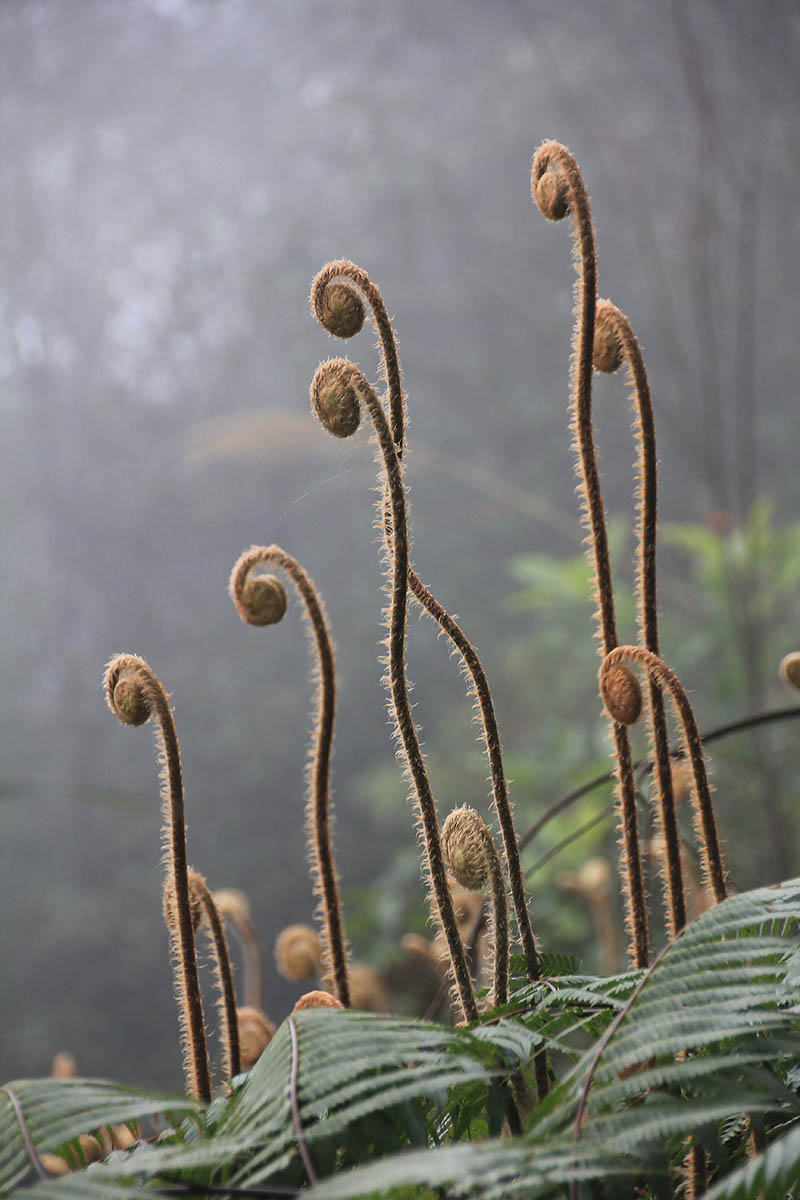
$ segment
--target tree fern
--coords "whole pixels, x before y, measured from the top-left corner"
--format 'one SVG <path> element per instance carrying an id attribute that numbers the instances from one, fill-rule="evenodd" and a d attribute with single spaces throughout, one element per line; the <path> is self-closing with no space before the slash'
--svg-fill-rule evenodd
<path id="1" fill-rule="evenodd" d="M 190 1101 L 173 1102 L 87 1081 L 38 1081 L 11 1085 L 38 1153 L 103 1125 L 167 1110 L 183 1121 L 152 1144 L 144 1144 L 77 1175 L 36 1184 L 29 1196 L 119 1197 L 154 1188 L 213 1185 L 235 1189 L 284 1187 L 329 1200 L 411 1187 L 455 1185 L 455 1193 L 483 1197 L 556 1195 L 578 1180 L 589 1195 L 642 1177 L 672 1195 L 687 1134 L 700 1138 L 718 1178 L 712 1196 L 756 1197 L 768 1181 L 792 1183 L 800 1169 L 800 1101 L 791 1069 L 798 1056 L 800 880 L 731 897 L 684 930 L 648 972 L 631 972 L 611 980 L 559 975 L 516 987 L 510 1003 L 470 1028 L 449 1030 L 424 1022 L 353 1012 L 308 1011 L 294 1016 L 296 1051 L 288 1020 L 234 1094 L 198 1114 Z M 557 1051 L 584 1040 L 590 1024 L 595 1039 L 571 1065 L 544 1103 L 535 1110 L 521 1139 L 497 1137 L 504 1114 L 503 1084 L 531 1060 L 543 1041 Z M 20 1182 L 29 1159 L 21 1126 L 6 1092 L 0 1114 L 4 1190 Z M 758 1117 L 781 1133 L 759 1159 L 744 1163 L 746 1117 Z M 300 1142 L 307 1152 L 316 1186 L 304 1165 Z M 558 1017 L 568 1023 L 553 1036 L 549 1031 Z M 291 1101 L 295 1063 L 297 1120 Z"/>

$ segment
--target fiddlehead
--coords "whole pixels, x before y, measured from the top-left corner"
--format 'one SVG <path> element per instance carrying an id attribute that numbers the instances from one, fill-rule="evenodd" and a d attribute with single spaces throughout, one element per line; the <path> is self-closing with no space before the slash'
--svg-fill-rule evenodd
<path id="1" fill-rule="evenodd" d="M 396 727 L 410 778 L 424 838 L 428 875 L 432 889 L 433 910 L 447 939 L 453 973 L 463 1014 L 467 1020 L 476 1020 L 478 1012 L 464 950 L 459 937 L 444 868 L 435 804 L 416 728 L 411 713 L 405 669 L 405 652 L 409 559 L 409 545 L 403 472 L 385 413 L 372 387 L 355 364 L 343 359 L 333 359 L 320 365 L 313 378 L 310 391 L 312 408 L 323 426 L 334 435 L 345 424 L 353 424 L 353 414 L 364 405 L 373 423 L 383 461 L 393 534 L 393 553 L 386 567 L 390 574 L 388 622 L 388 679 Z"/>
<path id="2" fill-rule="evenodd" d="M 276 940 L 275 951 L 275 959 L 279 972 L 288 980 L 294 982 L 304 981 L 320 974 L 322 970 L 322 946 L 318 935 L 314 929 L 305 924 L 293 924 L 283 929 Z"/>
<path id="3" fill-rule="evenodd" d="M 405 414 L 401 372 L 396 343 L 390 319 L 379 290 L 363 269 L 348 260 L 336 260 L 325 265 L 312 282 L 311 301 L 313 313 L 319 324 L 333 336 L 348 338 L 358 333 L 366 317 L 362 294 L 369 305 L 379 336 L 382 358 L 382 368 L 387 387 L 387 402 L 392 436 L 399 458 L 404 454 Z"/>
<path id="4" fill-rule="evenodd" d="M 800 690 L 800 652 L 794 651 L 786 655 L 781 661 L 779 668 L 779 673 L 784 682 L 795 690 Z"/>
<path id="5" fill-rule="evenodd" d="M 493 990 L 487 1007 L 505 1004 L 508 999 L 508 964 L 509 954 L 506 891 L 500 859 L 488 828 L 475 810 L 463 805 L 449 814 L 442 827 L 442 843 L 446 864 L 457 883 L 471 891 L 491 890 L 492 914 L 489 924 L 490 957 L 493 975 Z"/>
<path id="6" fill-rule="evenodd" d="M 618 644 L 606 521 L 595 450 L 592 417 L 592 377 L 596 299 L 596 263 L 590 203 L 577 162 L 565 146 L 550 140 L 537 149 L 532 162 L 531 187 L 533 198 L 543 215 L 551 220 L 560 220 L 568 214 L 572 219 L 576 267 L 576 319 L 571 360 L 571 427 L 578 462 L 582 520 L 588 532 L 592 550 L 601 653 L 605 656 Z M 623 878 L 626 924 L 632 944 L 631 951 L 635 967 L 646 967 L 649 958 L 647 910 L 645 900 L 630 744 L 625 726 L 615 721 L 613 728 L 617 761 L 618 799 L 624 868 Z"/>
<path id="7" fill-rule="evenodd" d="M 461 658 L 470 693 L 475 699 L 491 775 L 492 797 L 500 825 L 519 935 L 532 978 L 539 978 L 539 959 L 528 910 L 518 840 L 511 807 L 494 704 L 487 677 L 477 652 L 456 621 L 435 598 L 413 569 L 409 567 L 408 586 L 413 596 L 449 639 Z M 316 319 L 329 332 L 345 338 L 358 331 L 357 320 L 348 321 L 339 315 L 346 309 L 355 311 L 354 303 L 346 301 L 344 292 L 360 301 L 360 295 L 352 289 L 354 284 L 367 299 L 379 331 L 383 362 L 383 374 L 387 383 L 387 405 L 392 435 L 398 458 L 402 460 L 405 437 L 405 404 L 401 382 L 401 372 L 392 326 L 378 288 L 363 269 L 345 259 L 324 266 L 312 283 L 311 302 Z M 392 528 L 388 502 L 384 499 L 383 528 L 387 553 L 392 554 Z M 345 422 L 339 417 L 331 431 L 346 437 L 344 430 L 358 417 L 356 409 Z"/>
<path id="8" fill-rule="evenodd" d="M 637 616 L 640 642 L 653 653 L 659 655 L 656 558 L 657 516 L 657 465 L 654 420 L 648 380 L 639 342 L 626 315 L 607 299 L 597 301 L 593 354 L 595 370 L 612 374 L 625 361 L 634 404 L 635 424 L 634 430 L 637 450 L 635 496 L 637 523 L 637 557 L 636 580 Z M 661 861 L 669 937 L 677 934 L 686 925 L 686 907 L 667 727 L 663 698 L 655 682 L 649 678 L 649 723 L 654 752 L 655 781 L 658 800 L 657 813 L 666 851 Z"/>
<path id="9" fill-rule="evenodd" d="M 349 1006 L 347 955 L 338 882 L 333 853 L 330 825 L 330 764 L 333 740 L 336 697 L 334 650 L 322 601 L 311 578 L 294 558 L 277 545 L 266 547 L 253 547 L 240 556 L 231 575 L 230 592 L 240 618 L 248 624 L 263 625 L 265 611 L 278 621 L 286 608 L 284 586 L 273 576 L 252 574 L 254 568 L 262 564 L 279 568 L 289 576 L 301 597 L 317 660 L 315 678 L 317 682 L 315 733 L 309 761 L 308 776 L 309 787 L 306 809 L 307 834 L 314 890 L 320 904 L 324 934 L 322 941 L 324 974 L 334 987 L 343 1006 Z"/>
<path id="10" fill-rule="evenodd" d="M 636 679 L 625 664 L 626 660 L 642 667 L 661 690 L 669 694 L 679 721 L 684 749 L 690 761 L 693 774 L 693 796 L 702 863 L 706 886 L 712 893 L 717 903 L 727 896 L 725 873 L 701 741 L 691 704 L 677 676 L 662 660 L 645 648 L 632 646 L 621 646 L 608 653 L 601 667 L 599 679 L 601 695 L 609 713 L 616 722 L 623 722 L 628 712 L 618 701 L 612 683 L 624 670 L 631 679 Z"/>
<path id="11" fill-rule="evenodd" d="M 240 1047 L 241 1063 L 242 1070 L 250 1070 L 269 1044 L 275 1033 L 275 1026 L 257 1006 L 245 1005 L 237 1009 L 237 1028 Z"/>
<path id="12" fill-rule="evenodd" d="M 182 772 L 178 742 L 168 698 L 163 686 L 145 660 L 135 655 L 119 655 L 109 662 L 103 679 L 108 706 L 123 724 L 137 726 L 144 724 L 152 715 L 156 717 L 156 743 L 162 768 L 163 858 L 167 873 L 167 881 L 174 894 L 176 918 L 169 932 L 174 969 L 175 988 L 178 1005 L 185 1076 L 189 1093 L 205 1101 L 210 1100 L 209 1066 L 199 984 L 188 876 Z"/>

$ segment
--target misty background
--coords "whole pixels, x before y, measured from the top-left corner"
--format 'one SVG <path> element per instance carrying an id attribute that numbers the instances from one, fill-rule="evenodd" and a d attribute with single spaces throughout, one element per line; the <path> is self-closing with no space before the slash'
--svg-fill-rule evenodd
<path id="1" fill-rule="evenodd" d="M 383 967 L 405 929 L 426 930 L 412 822 L 390 739 L 378 662 L 382 600 L 370 431 L 336 443 L 310 417 L 307 386 L 320 359 L 346 353 L 374 379 L 378 360 L 368 329 L 346 347 L 317 328 L 307 303 L 311 279 L 328 259 L 349 256 L 371 273 L 395 319 L 410 413 L 408 464 L 416 568 L 477 644 L 493 687 L 521 831 L 558 796 L 608 764 L 567 426 L 573 271 L 568 230 L 545 222 L 529 199 L 530 156 L 550 136 L 575 152 L 593 201 L 601 292 L 627 311 L 643 345 L 657 414 L 662 520 L 676 529 L 661 545 L 662 652 L 690 688 L 701 727 L 791 700 L 775 674 L 779 656 L 796 647 L 800 571 L 797 302 L 800 12 L 793 0 L 607 0 L 284 3 L 237 0 L 3 0 L 0 11 L 0 546 L 0 881 L 0 1078 L 46 1074 L 56 1050 L 73 1050 L 81 1072 L 180 1090 L 180 1061 L 160 892 L 158 783 L 150 730 L 123 730 L 106 709 L 99 680 L 114 652 L 142 653 L 172 694 L 185 771 L 189 858 L 214 887 L 243 887 L 266 945 L 265 1009 L 279 1021 L 298 992 L 274 973 L 270 949 L 281 927 L 313 915 L 302 823 L 310 696 L 307 649 L 294 597 L 282 626 L 254 631 L 239 622 L 225 588 L 233 562 L 250 543 L 279 542 L 309 570 L 324 595 L 338 649 L 340 694 L 334 768 L 337 857 L 354 951 Z M 714 760 L 720 821 L 741 888 L 796 873 L 796 726 L 788 725 L 721 747 Z M 485 769 L 458 671 L 432 628 L 410 616 L 410 671 L 439 806 L 486 805 Z M 608 512 L 619 519 L 622 636 L 635 639 L 629 601 L 632 442 L 623 380 L 596 381 L 596 418 Z M 595 954 L 586 911 L 558 888 L 558 861 L 531 882 L 535 926 L 545 948 Z M 616 860 L 612 820 L 563 855 L 562 867 L 598 852 Z M 609 799 L 595 796 L 527 852 L 526 865 Z"/>

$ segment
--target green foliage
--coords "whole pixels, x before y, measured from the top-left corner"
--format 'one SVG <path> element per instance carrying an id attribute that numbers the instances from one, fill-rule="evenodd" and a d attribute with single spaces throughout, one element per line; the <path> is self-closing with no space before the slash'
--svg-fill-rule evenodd
<path id="1" fill-rule="evenodd" d="M 480 1198 L 560 1196 L 565 1186 L 580 1180 L 583 1196 L 610 1195 L 646 1174 L 657 1196 L 677 1187 L 688 1134 L 700 1138 L 716 1176 L 711 1196 L 755 1199 L 765 1187 L 787 1187 L 800 1178 L 800 1104 L 795 1067 L 798 1054 L 800 880 L 731 897 L 685 930 L 648 971 L 607 978 L 553 973 L 535 985 L 516 975 L 512 1000 L 501 1013 L 486 1013 L 478 1026 L 449 1030 L 427 1023 L 353 1012 L 307 1011 L 294 1016 L 298 1049 L 293 1055 L 290 1021 L 285 1022 L 263 1056 L 230 1096 L 197 1113 L 189 1102 L 133 1095 L 111 1085 L 79 1081 L 40 1081 L 11 1084 L 36 1151 L 56 1150 L 76 1134 L 160 1111 L 187 1116 L 158 1137 L 75 1176 L 39 1183 L 27 1193 L 33 1200 L 78 1195 L 110 1199 L 180 1185 L 201 1196 L 205 1184 L 236 1188 L 309 1188 L 299 1138 L 319 1183 L 309 1193 L 321 1200 L 377 1195 L 419 1195 L 404 1189 L 445 1187 Z M 510 1093 L 543 1043 L 560 1078 L 547 1100 L 533 1110 L 522 1138 L 500 1137 Z M 6 1093 L 0 1106 L 1 1184 L 6 1193 L 22 1180 L 28 1158 L 22 1129 Z M 758 1120 L 771 1142 L 757 1162 L 746 1162 L 747 1118 Z M 291 1110 L 295 1070 L 299 1127 Z"/>

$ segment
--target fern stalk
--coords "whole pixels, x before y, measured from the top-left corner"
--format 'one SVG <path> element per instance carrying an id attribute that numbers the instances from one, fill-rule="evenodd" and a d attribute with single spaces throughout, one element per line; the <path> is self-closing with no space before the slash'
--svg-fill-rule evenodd
<path id="1" fill-rule="evenodd" d="M 104 677 L 104 687 L 108 706 L 123 724 L 135 726 L 143 724 L 152 716 L 156 717 L 156 742 L 162 769 L 163 853 L 169 885 L 174 893 L 176 917 L 170 932 L 176 995 L 178 1004 L 184 1068 L 188 1093 L 208 1103 L 211 1093 L 206 1036 L 201 1002 L 188 877 L 182 772 L 179 747 L 171 710 L 165 689 L 145 660 L 135 655 L 118 655 L 109 662 Z"/>
<path id="2" fill-rule="evenodd" d="M 518 839 L 509 797 L 499 732 L 490 685 L 478 654 L 458 623 L 437 600 L 410 565 L 407 585 L 421 608 L 435 621 L 458 653 L 477 705 L 485 751 L 490 765 L 492 796 L 500 827 L 519 936 L 532 979 L 540 978 L 539 958 L 528 910 Z M 396 452 L 400 461 L 404 455 L 406 410 L 402 386 L 402 376 L 392 324 L 379 290 L 362 268 L 346 259 L 328 263 L 318 274 L 312 284 L 311 301 L 314 314 L 321 326 L 334 335 L 347 338 L 358 332 L 364 319 L 364 307 L 356 287 L 366 296 L 378 331 L 382 357 L 382 375 L 387 385 L 385 402 Z M 391 515 L 386 499 L 382 523 L 388 553 L 392 553 Z M 360 313 L 360 324 L 355 318 L 347 322 L 340 314 L 345 311 L 349 314 Z"/>
<path id="3" fill-rule="evenodd" d="M 316 730 L 308 767 L 309 788 L 306 809 L 306 822 L 314 888 L 321 907 L 324 935 L 322 940 L 323 968 L 326 981 L 334 986 L 337 997 L 345 1008 L 350 1004 L 346 944 L 330 826 L 330 765 L 333 740 L 336 697 L 334 650 L 322 601 L 310 576 L 291 555 L 275 544 L 268 547 L 252 547 L 241 555 L 234 567 L 230 581 L 230 592 L 240 617 L 248 624 L 263 624 L 264 609 L 270 607 L 270 591 L 282 586 L 275 577 L 251 575 L 257 565 L 276 566 L 287 573 L 301 596 L 316 652 Z M 266 604 L 260 603 L 261 594 L 266 594 Z M 285 600 L 275 611 L 285 610 Z"/>
<path id="4" fill-rule="evenodd" d="M 405 661 L 409 552 L 403 472 L 385 413 L 372 387 L 356 365 L 344 359 L 332 359 L 320 365 L 311 383 L 312 409 L 328 431 L 340 436 L 344 430 L 354 431 L 358 423 L 361 403 L 366 408 L 374 426 L 384 467 L 391 510 L 394 554 L 387 556 L 387 572 L 390 577 L 390 596 L 388 618 L 388 677 L 396 728 L 412 785 L 423 833 L 428 876 L 432 892 L 433 908 L 439 925 L 446 938 L 461 1011 L 467 1021 L 477 1020 L 478 1012 L 472 982 L 458 930 L 445 872 L 435 804 L 415 724 L 411 715 Z"/>
<path id="5" fill-rule="evenodd" d="M 534 155 L 531 179 L 532 196 L 542 214 L 550 220 L 560 220 L 569 213 L 572 218 L 576 267 L 576 315 L 571 362 L 571 424 L 577 456 L 582 519 L 589 532 L 595 572 L 594 586 L 602 656 L 607 655 L 617 644 L 614 600 L 606 523 L 594 442 L 592 419 L 592 379 L 596 294 L 596 263 L 590 205 L 578 164 L 567 148 L 555 141 L 544 142 Z M 623 890 L 626 926 L 631 942 L 631 957 L 635 967 L 646 967 L 649 958 L 647 913 L 636 814 L 636 792 L 629 739 L 625 727 L 615 720 L 613 727 L 618 777 L 618 806 L 623 854 Z"/>

